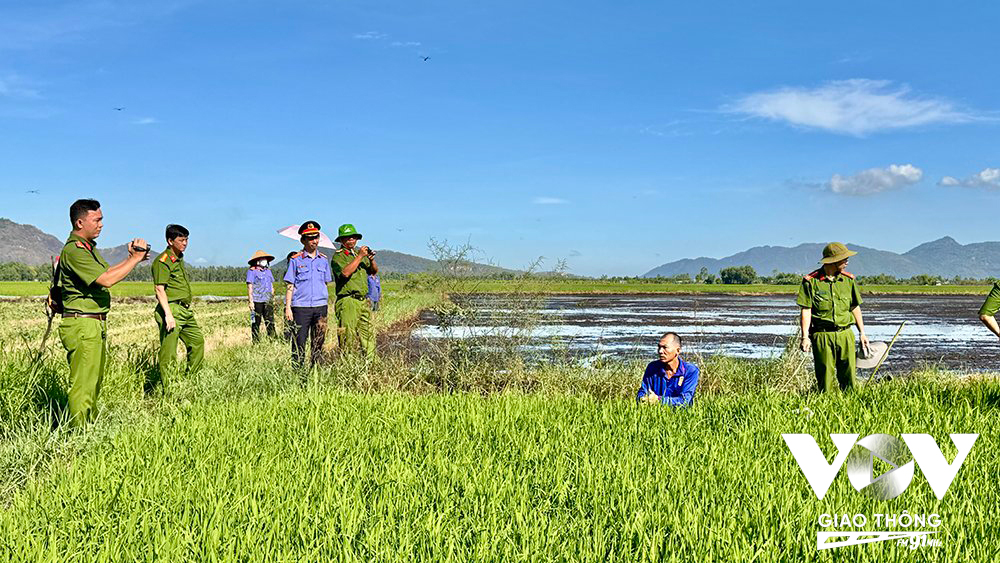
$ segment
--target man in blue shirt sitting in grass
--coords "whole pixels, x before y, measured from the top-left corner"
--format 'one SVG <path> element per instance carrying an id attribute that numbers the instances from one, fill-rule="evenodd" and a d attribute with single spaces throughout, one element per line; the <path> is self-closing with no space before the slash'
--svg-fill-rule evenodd
<path id="1" fill-rule="evenodd" d="M 681 359 L 680 354 L 682 342 L 680 336 L 673 332 L 666 332 L 659 341 L 658 348 L 659 360 L 649 363 L 645 370 L 641 386 L 637 395 L 637 402 L 666 404 L 673 406 L 687 406 L 692 403 L 699 378 L 699 371 L 698 367 Z"/>

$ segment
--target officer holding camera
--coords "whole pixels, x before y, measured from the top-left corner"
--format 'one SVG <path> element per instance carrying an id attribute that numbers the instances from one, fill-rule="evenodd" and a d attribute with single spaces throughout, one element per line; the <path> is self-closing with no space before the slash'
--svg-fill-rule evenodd
<path id="1" fill-rule="evenodd" d="M 68 404 L 72 425 L 78 426 L 96 419 L 96 402 L 106 366 L 107 346 L 107 315 L 110 310 L 111 298 L 109 288 L 125 278 L 139 263 L 147 258 L 149 249 L 144 239 L 136 238 L 128 246 L 128 257 L 111 267 L 96 248 L 96 240 L 103 227 L 103 216 L 98 200 L 80 198 L 70 206 L 70 218 L 73 229 L 60 254 L 56 286 L 61 292 L 57 301 L 49 304 L 55 311 L 61 308 L 62 318 L 58 331 L 61 341 L 66 349 L 70 368 L 70 389 L 68 395 Z"/>
<path id="2" fill-rule="evenodd" d="M 336 298 L 335 310 L 338 321 L 338 342 L 342 353 L 354 353 L 359 347 L 366 358 L 373 359 L 375 352 L 375 335 L 371 320 L 371 306 L 367 297 L 368 291 L 368 276 L 378 273 L 378 267 L 374 257 L 376 253 L 367 246 L 356 247 L 362 236 L 351 223 L 340 226 L 336 241 L 343 246 L 333 255 L 331 267 L 336 285 Z"/>

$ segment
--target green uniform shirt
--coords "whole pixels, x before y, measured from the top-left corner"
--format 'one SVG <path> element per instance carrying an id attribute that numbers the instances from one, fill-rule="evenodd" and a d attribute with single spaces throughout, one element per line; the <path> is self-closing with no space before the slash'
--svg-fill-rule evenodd
<path id="1" fill-rule="evenodd" d="M 154 260 L 152 266 L 153 285 L 164 285 L 168 302 L 181 302 L 190 306 L 192 299 L 192 292 L 185 271 L 183 258 L 178 257 L 170 247 L 169 247 Z"/>
<path id="2" fill-rule="evenodd" d="M 110 310 L 111 296 L 109 289 L 96 283 L 96 279 L 110 268 L 98 251 L 93 241 L 89 241 L 75 234 L 70 234 L 60 254 L 59 267 L 59 283 L 62 288 L 63 307 L 68 312 L 93 313 L 106 313 Z"/>
<path id="3" fill-rule="evenodd" d="M 843 329 L 855 324 L 851 311 L 862 304 L 860 292 L 853 275 L 846 272 L 827 279 L 822 268 L 804 277 L 801 285 L 796 302 L 802 308 L 810 308 L 812 312 L 810 332 Z"/>
<path id="4" fill-rule="evenodd" d="M 355 272 L 349 277 L 343 276 L 343 271 L 357 256 L 357 250 L 349 254 L 343 248 L 335 252 L 331 260 L 331 268 L 336 286 L 336 297 L 354 297 L 365 300 L 368 292 L 367 279 L 373 268 L 369 257 L 363 258 Z"/>
<path id="5" fill-rule="evenodd" d="M 995 316 L 1000 309 L 1000 282 L 996 282 L 979 312 L 979 315 Z"/>

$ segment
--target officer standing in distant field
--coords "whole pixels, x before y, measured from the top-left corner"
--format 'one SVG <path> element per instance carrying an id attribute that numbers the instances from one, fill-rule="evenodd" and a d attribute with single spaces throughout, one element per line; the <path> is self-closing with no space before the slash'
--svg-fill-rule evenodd
<path id="1" fill-rule="evenodd" d="M 321 226 L 315 221 L 306 221 L 297 229 L 304 249 L 289 259 L 284 280 L 287 284 L 285 306 L 285 316 L 287 321 L 294 322 L 296 333 L 292 343 L 293 359 L 296 365 L 303 366 L 305 361 L 305 344 L 311 333 L 311 360 L 314 365 L 321 363 L 327 325 L 329 295 L 327 284 L 332 281 L 330 264 L 326 256 L 318 250 Z"/>
<path id="2" fill-rule="evenodd" d="M 70 388 L 68 394 L 68 404 L 71 424 L 75 426 L 94 421 L 97 413 L 96 402 L 101 386 L 106 364 L 107 346 L 107 329 L 106 320 L 111 304 L 110 288 L 129 274 L 148 255 L 148 246 L 142 238 L 135 238 L 128 246 L 128 257 L 114 266 L 109 266 L 96 247 L 96 240 L 103 227 L 103 216 L 98 200 L 80 199 L 72 204 L 69 212 L 72 230 L 59 256 L 57 285 L 61 290 L 62 320 L 58 328 L 59 336 L 66 350 L 70 371 Z"/>
<path id="3" fill-rule="evenodd" d="M 185 344 L 187 355 L 187 373 L 194 373 L 201 367 L 204 356 L 204 338 L 203 333 L 195 318 L 192 308 L 193 294 L 186 274 L 183 255 L 188 245 L 189 230 L 182 226 L 171 224 L 166 227 L 165 233 L 167 248 L 152 262 L 152 275 L 156 299 L 158 304 L 153 314 L 159 328 L 160 348 L 158 359 L 160 371 L 160 382 L 165 384 L 176 375 L 177 345 L 179 339 Z"/>
<path id="4" fill-rule="evenodd" d="M 1000 282 L 995 282 L 988 296 L 978 313 L 980 319 L 993 334 L 1000 337 L 1000 326 L 996 320 L 995 316 L 1000 309 Z"/>
<path id="5" fill-rule="evenodd" d="M 369 358 L 373 358 L 375 353 L 375 337 L 371 319 L 371 306 L 367 297 L 369 276 L 379 273 L 374 257 L 375 253 L 365 246 L 356 249 L 357 243 L 363 237 L 352 224 L 345 224 L 339 227 L 337 241 L 343 246 L 335 252 L 332 261 L 332 267 L 336 284 L 336 299 L 335 309 L 338 322 L 338 339 L 341 352 L 352 353 L 359 348 Z"/>
<path id="6" fill-rule="evenodd" d="M 858 254 L 841 243 L 834 242 L 827 245 L 823 251 L 822 267 L 803 278 L 796 303 L 801 307 L 800 321 L 801 338 L 800 347 L 805 352 L 812 350 L 818 387 L 821 392 L 832 389 L 835 376 L 841 389 L 852 388 L 856 382 L 856 350 L 852 325 L 857 325 L 860 339 L 865 355 L 869 355 L 869 344 L 860 307 L 862 300 L 854 275 L 845 270 L 849 257 Z"/>

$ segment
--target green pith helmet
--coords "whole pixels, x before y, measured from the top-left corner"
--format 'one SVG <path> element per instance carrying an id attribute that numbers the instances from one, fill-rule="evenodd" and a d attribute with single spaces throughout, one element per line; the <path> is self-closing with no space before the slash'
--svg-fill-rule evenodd
<path id="1" fill-rule="evenodd" d="M 833 242 L 825 246 L 823 250 L 823 258 L 820 262 L 823 264 L 834 264 L 857 254 L 857 252 L 849 250 L 843 243 Z"/>
<path id="2" fill-rule="evenodd" d="M 363 238 L 361 234 L 357 232 L 353 224 L 344 224 L 339 227 L 337 239 L 336 237 L 335 242 L 340 242 L 342 238 L 349 236 L 356 236 L 360 239 Z"/>

